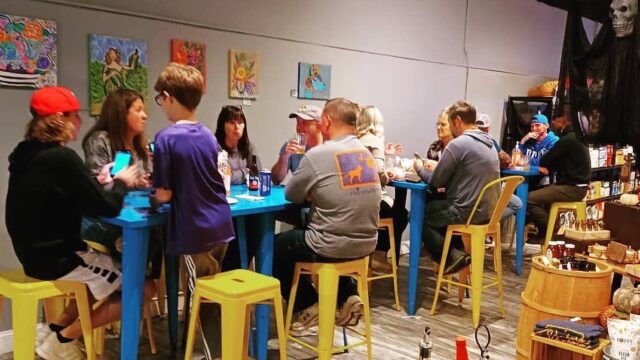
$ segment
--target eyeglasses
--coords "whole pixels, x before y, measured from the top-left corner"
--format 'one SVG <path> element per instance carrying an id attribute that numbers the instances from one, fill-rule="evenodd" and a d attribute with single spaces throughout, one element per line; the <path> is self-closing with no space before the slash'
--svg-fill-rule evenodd
<path id="1" fill-rule="evenodd" d="M 154 99 L 157 105 L 161 105 L 161 99 L 164 101 L 165 98 L 169 96 L 169 95 L 166 91 L 162 91 L 162 92 L 155 96 Z"/>

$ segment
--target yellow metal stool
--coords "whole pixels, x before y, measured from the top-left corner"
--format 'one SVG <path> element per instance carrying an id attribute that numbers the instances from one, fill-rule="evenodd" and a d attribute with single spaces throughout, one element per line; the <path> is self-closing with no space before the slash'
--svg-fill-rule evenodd
<path id="1" fill-rule="evenodd" d="M 586 219 L 586 204 L 583 200 L 578 202 L 556 202 L 551 205 L 549 214 L 549 218 L 544 243 L 541 249 L 541 254 L 545 255 L 548 244 L 553 236 L 554 229 L 557 216 L 560 209 L 572 209 L 576 211 L 576 220 L 580 221 Z"/>
<path id="2" fill-rule="evenodd" d="M 248 358 L 248 328 L 250 305 L 270 301 L 274 304 L 280 350 L 280 360 L 286 359 L 286 335 L 284 329 L 282 302 L 280 291 L 280 282 L 274 278 L 246 270 L 241 269 L 221 273 L 216 275 L 197 279 L 193 299 L 192 308 L 188 325 L 188 334 L 185 353 L 185 360 L 191 360 L 196 334 L 195 335 L 200 305 L 203 302 L 213 302 L 221 304 L 222 336 L 222 359 L 238 360 Z"/>
<path id="3" fill-rule="evenodd" d="M 392 265 L 392 272 L 386 274 L 374 276 L 368 276 L 367 280 L 371 282 L 382 279 L 391 278 L 393 279 L 393 284 L 395 300 L 395 306 L 396 310 L 400 311 L 401 310 L 398 293 L 397 261 L 397 257 L 395 244 L 394 227 L 392 218 L 381 218 L 378 224 L 378 228 L 387 228 L 389 233 L 390 252 Z M 367 266 L 369 265 L 370 257 L 367 257 Z"/>
<path id="4" fill-rule="evenodd" d="M 72 294 L 76 301 L 84 339 L 87 356 L 89 360 L 95 359 L 90 309 L 86 286 L 82 283 L 69 281 L 44 281 L 31 278 L 25 275 L 22 269 L 0 272 L 0 314 L 3 306 L 2 296 L 12 300 L 12 319 L 14 359 L 33 359 L 35 355 L 35 345 L 38 310 L 38 301 L 50 298 Z"/>
<path id="5" fill-rule="evenodd" d="M 371 336 L 371 321 L 369 307 L 367 279 L 368 268 L 367 257 L 355 260 L 336 263 L 306 263 L 298 262 L 295 267 L 287 314 L 286 330 L 287 338 L 319 354 L 319 360 L 330 360 L 333 353 L 340 352 L 353 347 L 366 344 L 368 359 L 372 359 Z M 365 330 L 364 334 L 351 329 L 359 335 L 363 337 L 363 341 L 340 347 L 334 348 L 333 344 L 338 283 L 340 276 L 349 276 L 355 278 L 358 282 L 358 291 L 363 303 Z M 318 347 L 315 347 L 299 339 L 289 335 L 297 289 L 300 275 L 318 275 L 319 315 Z"/>
<path id="6" fill-rule="evenodd" d="M 499 221 L 515 188 L 525 179 L 520 176 L 510 176 L 495 180 L 489 183 L 482 189 L 465 225 L 459 224 L 448 225 L 439 268 L 434 298 L 431 309 L 431 315 L 435 315 L 438 297 L 443 282 L 471 289 L 472 307 L 472 319 L 474 328 L 479 327 L 480 317 L 480 311 L 483 289 L 496 285 L 498 289 L 498 303 L 502 317 L 506 317 L 504 308 L 503 297 L 501 250 L 500 229 Z M 465 250 L 471 253 L 471 285 L 466 284 L 466 276 L 461 276 L 464 283 L 445 278 L 444 271 L 447 257 L 453 235 L 461 235 L 465 244 Z M 501 193 L 488 224 L 470 224 L 486 192 L 493 187 L 501 188 Z M 485 236 L 493 237 L 494 243 L 494 264 L 496 275 L 495 279 L 484 274 Z M 485 278 L 492 280 L 489 284 L 482 284 Z"/>

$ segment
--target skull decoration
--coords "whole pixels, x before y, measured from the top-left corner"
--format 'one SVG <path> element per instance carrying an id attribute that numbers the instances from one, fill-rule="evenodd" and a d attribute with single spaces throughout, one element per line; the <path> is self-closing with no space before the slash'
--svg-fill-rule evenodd
<path id="1" fill-rule="evenodd" d="M 610 6 L 610 16 L 612 20 L 612 26 L 616 37 L 620 38 L 630 36 L 633 32 L 638 9 L 638 0 L 613 0 Z"/>

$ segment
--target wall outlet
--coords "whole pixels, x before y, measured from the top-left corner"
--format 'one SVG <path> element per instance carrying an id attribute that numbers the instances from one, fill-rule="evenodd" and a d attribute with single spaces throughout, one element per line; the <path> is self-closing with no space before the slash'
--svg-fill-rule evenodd
<path id="1" fill-rule="evenodd" d="M 252 100 L 250 99 L 243 99 L 242 101 L 242 105 L 245 106 L 251 106 L 252 104 Z"/>
<path id="2" fill-rule="evenodd" d="M 291 91 L 290 89 L 290 96 L 296 98 L 298 97 L 298 91 L 296 89 L 292 89 Z"/>

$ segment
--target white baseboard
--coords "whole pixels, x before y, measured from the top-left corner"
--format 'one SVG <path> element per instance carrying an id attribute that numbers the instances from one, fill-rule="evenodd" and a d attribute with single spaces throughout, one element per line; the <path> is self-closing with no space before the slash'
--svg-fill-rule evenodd
<path id="1" fill-rule="evenodd" d="M 12 330 L 8 330 L 0 332 L 0 354 L 10 353 L 13 352 L 13 335 Z M 37 326 L 36 333 L 44 324 L 40 323 Z"/>

